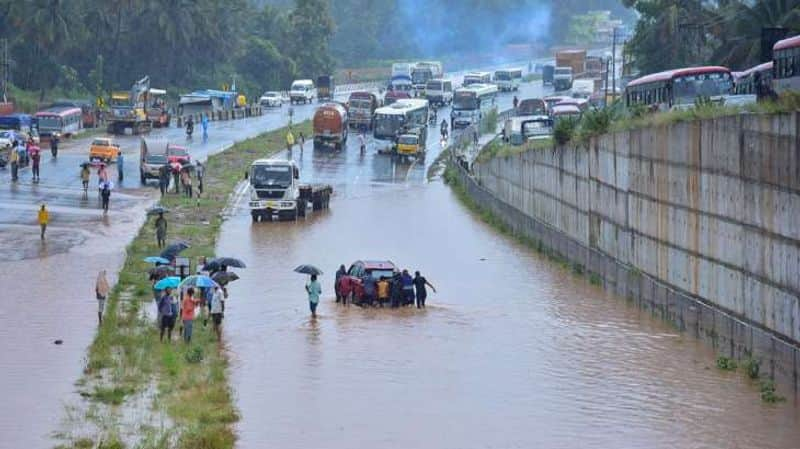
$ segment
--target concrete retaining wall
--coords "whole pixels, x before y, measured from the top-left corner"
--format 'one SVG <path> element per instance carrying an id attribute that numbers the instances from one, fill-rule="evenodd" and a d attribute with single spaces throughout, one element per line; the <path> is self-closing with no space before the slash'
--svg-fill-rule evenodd
<path id="1" fill-rule="evenodd" d="M 740 357 L 751 353 L 762 360 L 762 368 L 780 382 L 797 388 L 800 369 L 800 133 L 800 113 L 773 116 L 744 115 L 615 133 L 592 140 L 587 146 L 531 151 L 474 165 L 474 177 L 461 173 L 468 192 L 480 205 L 490 208 L 518 233 L 538 240 L 602 277 L 608 287 L 676 323 L 683 330 L 710 341 L 723 355 Z"/>

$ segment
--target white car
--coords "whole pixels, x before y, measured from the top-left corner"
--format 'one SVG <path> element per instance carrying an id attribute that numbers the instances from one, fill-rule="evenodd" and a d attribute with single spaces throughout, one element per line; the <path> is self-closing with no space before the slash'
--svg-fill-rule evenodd
<path id="1" fill-rule="evenodd" d="M 259 102 L 261 106 L 268 107 L 282 107 L 284 100 L 279 92 L 271 91 L 266 92 L 260 97 Z"/>
<path id="2" fill-rule="evenodd" d="M 3 148 L 11 146 L 13 141 L 15 140 L 13 135 L 11 131 L 0 131 L 0 148 Z"/>

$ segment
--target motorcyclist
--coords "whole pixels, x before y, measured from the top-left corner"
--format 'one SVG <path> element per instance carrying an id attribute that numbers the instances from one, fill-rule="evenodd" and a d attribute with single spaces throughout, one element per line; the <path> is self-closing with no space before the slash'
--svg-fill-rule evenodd
<path id="1" fill-rule="evenodd" d="M 193 132 L 194 127 L 194 123 L 192 118 L 191 116 L 187 119 L 186 126 L 186 132 L 187 136 L 191 136 Z"/>

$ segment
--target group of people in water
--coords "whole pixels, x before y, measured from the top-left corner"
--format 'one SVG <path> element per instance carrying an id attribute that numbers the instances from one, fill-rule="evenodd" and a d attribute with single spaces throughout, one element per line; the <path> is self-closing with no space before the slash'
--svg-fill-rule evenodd
<path id="1" fill-rule="evenodd" d="M 357 305 L 364 307 L 369 306 L 383 307 L 387 305 L 393 308 L 416 305 L 417 308 L 425 308 L 429 286 L 435 294 L 436 288 L 417 270 L 413 277 L 408 270 L 396 271 L 390 276 L 383 276 L 377 277 L 369 273 L 358 281 L 348 275 L 343 264 L 336 273 L 335 289 L 337 303 L 347 304 L 349 297 Z M 360 285 L 356 285 L 360 281 Z"/>

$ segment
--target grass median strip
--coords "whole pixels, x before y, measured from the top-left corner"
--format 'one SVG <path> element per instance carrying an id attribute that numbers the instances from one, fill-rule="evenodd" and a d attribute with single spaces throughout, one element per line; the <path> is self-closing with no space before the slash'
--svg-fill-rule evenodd
<path id="1" fill-rule="evenodd" d="M 232 448 L 236 440 L 232 426 L 238 419 L 228 380 L 228 360 L 224 346 L 217 344 L 210 322 L 206 328 L 197 320 L 192 345 L 185 345 L 176 334 L 170 344 L 161 344 L 154 318 L 146 311 L 154 307 L 151 288 L 146 274 L 152 266 L 143 261 L 144 257 L 159 254 L 152 219 L 147 221 L 127 248 L 127 257 L 109 299 L 104 320 L 89 350 L 83 376 L 78 382 L 81 396 L 87 398 L 86 411 L 70 425 L 71 429 L 80 429 L 61 434 L 61 448 L 106 447 L 221 449 Z M 223 220 L 221 214 L 233 191 L 252 161 L 284 149 L 286 128 L 282 128 L 241 142 L 227 150 L 212 156 L 207 160 L 202 199 L 188 198 L 172 193 L 162 198 L 161 205 L 169 209 L 168 241 L 183 239 L 192 246 L 181 254 L 195 261 L 201 256 L 212 256 Z M 294 132 L 311 136 L 309 121 L 294 126 Z"/>

